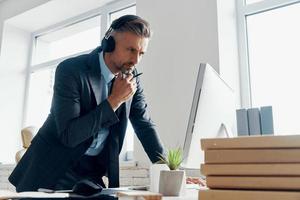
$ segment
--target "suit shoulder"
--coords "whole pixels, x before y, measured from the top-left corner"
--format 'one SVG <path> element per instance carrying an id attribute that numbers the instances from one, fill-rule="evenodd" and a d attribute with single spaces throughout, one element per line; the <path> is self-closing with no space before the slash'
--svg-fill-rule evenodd
<path id="1" fill-rule="evenodd" d="M 73 72 L 85 70 L 87 67 L 88 54 L 85 54 L 70 58 L 69 58 L 65 60 L 60 63 L 59 64 L 56 69 L 56 73 L 71 73 Z"/>

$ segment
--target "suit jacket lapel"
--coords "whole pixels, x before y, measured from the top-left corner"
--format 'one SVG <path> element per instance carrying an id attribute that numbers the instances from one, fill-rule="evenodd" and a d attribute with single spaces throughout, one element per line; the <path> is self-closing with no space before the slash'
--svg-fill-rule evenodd
<path id="1" fill-rule="evenodd" d="M 90 69 L 88 73 L 88 78 L 90 82 L 91 87 L 95 97 L 97 105 L 101 104 L 100 103 L 101 84 L 101 74 L 99 61 L 99 57 L 98 53 L 102 50 L 101 49 L 99 46 L 98 48 L 91 52 L 89 55 L 90 56 L 88 62 Z"/>

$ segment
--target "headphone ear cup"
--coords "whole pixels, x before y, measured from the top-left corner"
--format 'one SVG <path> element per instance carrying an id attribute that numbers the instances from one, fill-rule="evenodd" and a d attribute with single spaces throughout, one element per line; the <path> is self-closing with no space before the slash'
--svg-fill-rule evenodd
<path id="1" fill-rule="evenodd" d="M 113 37 L 111 36 L 107 38 L 108 39 L 103 38 L 101 45 L 104 52 L 113 52 L 115 48 L 115 41 Z"/>

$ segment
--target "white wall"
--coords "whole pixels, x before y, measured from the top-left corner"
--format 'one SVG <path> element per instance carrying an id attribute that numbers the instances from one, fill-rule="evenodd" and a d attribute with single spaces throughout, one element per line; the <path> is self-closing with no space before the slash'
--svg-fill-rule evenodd
<path id="1" fill-rule="evenodd" d="M 23 1 L 17 0 L 4 0 L 4 1 L 0 3 L 0 56 L 1 54 L 1 48 L 3 29 L 3 24 L 7 19 L 17 15 L 26 11 L 37 6 L 47 2 L 51 0 L 21 0 Z"/>
<path id="2" fill-rule="evenodd" d="M 200 62 L 209 62 L 218 72 L 224 72 L 224 78 L 229 80 L 235 90 L 237 88 L 235 79 L 231 78 L 236 75 L 237 63 L 237 52 L 235 26 L 231 26 L 236 23 L 231 17 L 235 15 L 234 4 L 235 0 L 229 0 L 223 3 L 223 4 L 217 0 L 196 0 L 182 1 L 166 0 L 162 1 L 156 0 L 137 0 L 137 14 L 147 19 L 153 27 L 154 34 L 147 53 L 141 64 L 141 71 L 145 72 L 143 78 L 145 91 L 151 111 L 152 117 L 158 126 L 158 130 L 165 145 L 169 148 L 175 147 L 183 145 L 192 99 L 197 70 Z M 143 165 L 149 163 L 138 141 L 135 141 L 135 158 Z M 231 41 L 234 40 L 230 50 L 232 55 L 227 55 L 226 48 Z M 222 21 L 223 17 L 227 21 L 224 25 Z M 227 2 L 231 6 L 224 6 Z M 234 35 L 227 35 L 228 32 Z M 226 17 L 229 13 L 230 17 Z"/>
<path id="3" fill-rule="evenodd" d="M 48 0 L 28 0 L 24 1 L 14 0 L 7 0 L 0 3 L 0 91 L 0 125 L 1 129 L 0 134 L 0 162 L 5 163 L 15 163 L 14 158 L 15 154 L 21 147 L 21 135 L 20 135 L 23 105 L 25 85 L 26 70 L 30 40 L 30 33 L 12 26 L 6 23 L 6 20 L 27 10 L 40 4 L 50 1 Z M 1 51 L 3 48 L 6 51 Z"/>
<path id="4" fill-rule="evenodd" d="M 24 31 L 9 25 L 4 25 L 3 36 L 6 40 L 3 40 L 2 47 L 6 50 L 2 52 L 0 60 L 0 86 L 1 90 L 0 97 L 0 121 L 1 127 L 0 138 L 0 145 L 1 149 L 0 154 L 0 162 L 7 163 L 14 163 L 14 156 L 17 151 L 21 149 L 20 135 L 22 114 L 24 94 L 26 69 L 28 58 L 28 47 L 30 43 L 30 33 Z"/>

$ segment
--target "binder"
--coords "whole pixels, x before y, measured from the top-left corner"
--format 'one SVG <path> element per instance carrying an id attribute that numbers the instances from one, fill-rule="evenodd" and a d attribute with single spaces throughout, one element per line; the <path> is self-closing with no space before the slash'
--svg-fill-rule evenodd
<path id="1" fill-rule="evenodd" d="M 261 135 L 261 126 L 260 117 L 260 113 L 258 108 L 249 108 L 247 112 L 248 116 L 249 130 L 249 134 L 252 135 Z"/>
<path id="2" fill-rule="evenodd" d="M 261 121 L 261 131 L 262 135 L 274 135 L 273 118 L 272 110 L 272 106 L 263 106 L 265 107 L 261 107 L 260 111 Z"/>
<path id="3" fill-rule="evenodd" d="M 248 121 L 247 110 L 245 109 L 237 109 L 236 111 L 237 127 L 237 132 L 238 136 L 248 136 L 249 134 L 249 128 Z"/>

